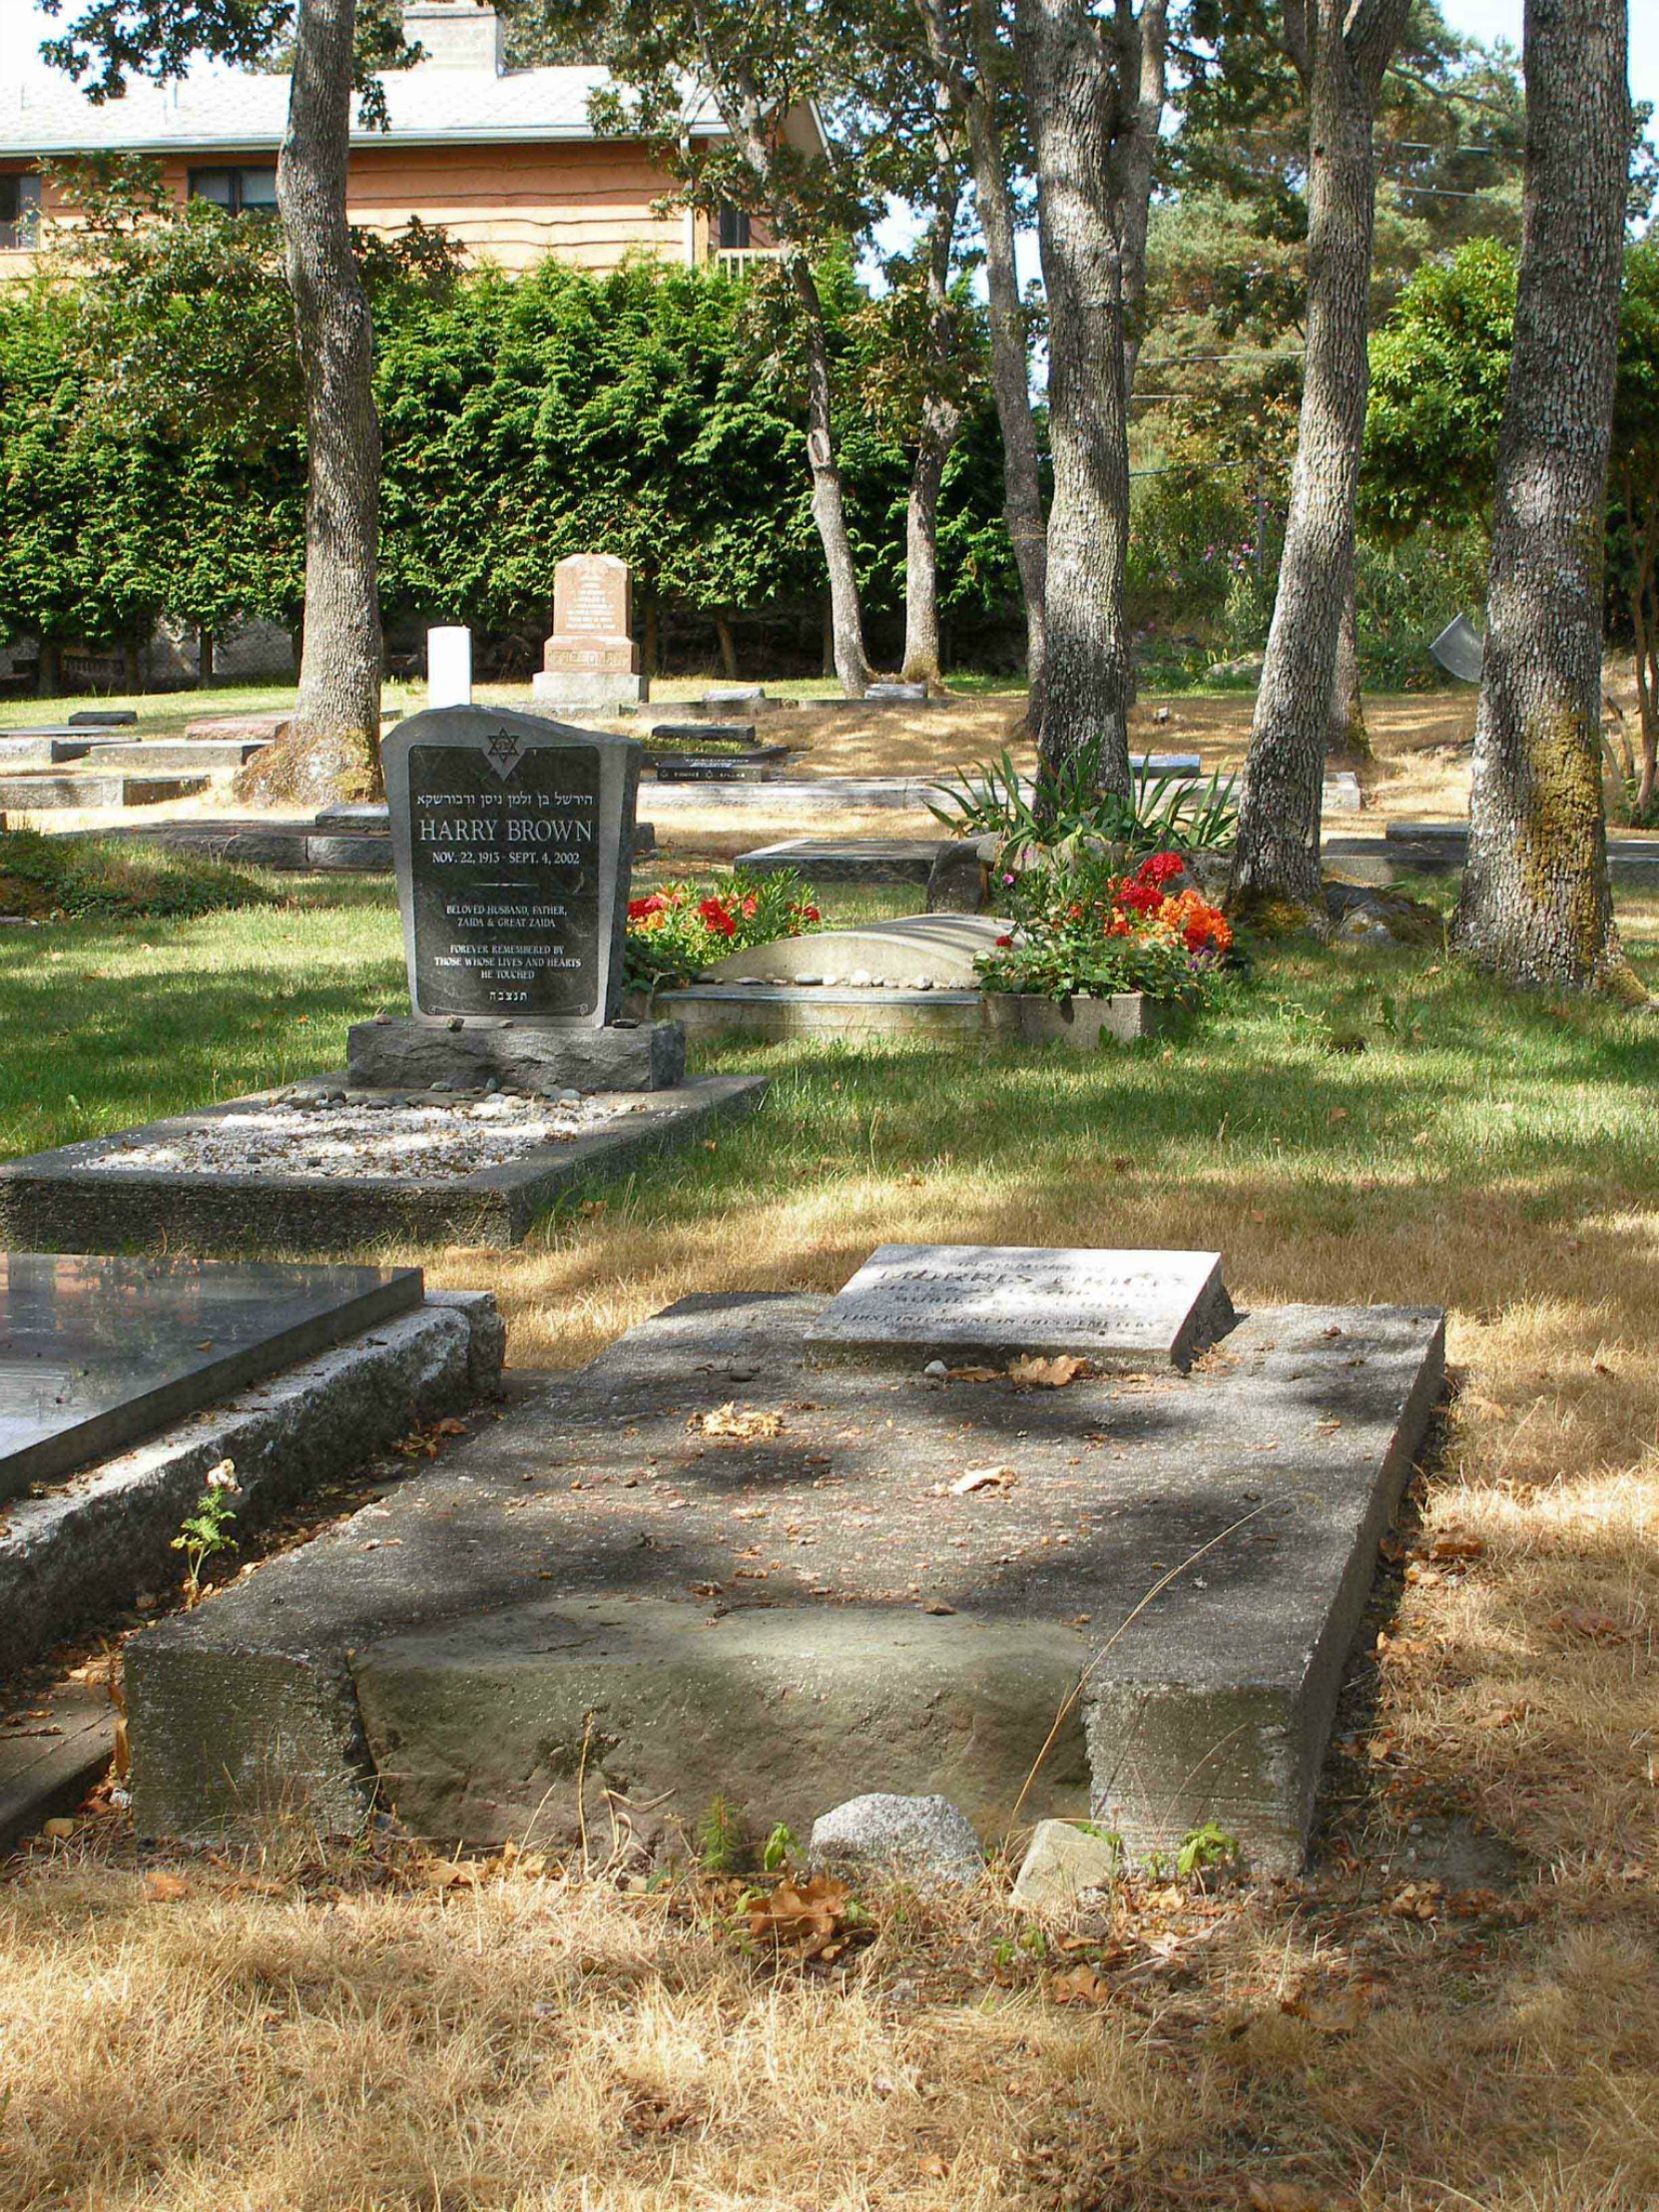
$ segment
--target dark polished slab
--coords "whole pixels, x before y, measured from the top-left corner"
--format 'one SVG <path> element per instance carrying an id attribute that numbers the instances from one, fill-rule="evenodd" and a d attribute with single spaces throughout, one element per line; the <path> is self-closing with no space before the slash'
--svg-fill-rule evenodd
<path id="1" fill-rule="evenodd" d="M 623 944 L 641 749 L 634 741 L 501 710 L 461 707 L 428 711 L 399 724 L 382 749 L 413 1011 L 417 1018 L 487 1016 L 599 1028 L 620 1012 Z"/>
<path id="2" fill-rule="evenodd" d="M 424 1288 L 419 1270 L 0 1253 L 0 1502 L 38 1482 L 67 1474 L 253 1382 L 420 1305 Z"/>

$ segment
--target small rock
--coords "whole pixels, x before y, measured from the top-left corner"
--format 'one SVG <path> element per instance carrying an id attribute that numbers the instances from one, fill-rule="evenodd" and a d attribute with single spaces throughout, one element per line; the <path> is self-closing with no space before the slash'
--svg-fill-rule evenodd
<path id="1" fill-rule="evenodd" d="M 1027 1911 L 1063 1911 L 1075 1905 L 1083 1892 L 1110 1888 L 1122 1871 L 1122 1854 L 1118 1843 L 1083 1826 L 1056 1820 L 1044 1820 L 1037 1825 L 1012 1892 L 1012 1904 Z"/>
<path id="2" fill-rule="evenodd" d="M 447 1027 L 450 1032 L 461 1032 L 464 1028 L 464 1017 L 451 1017 L 447 1023 Z"/>
<path id="3" fill-rule="evenodd" d="M 984 1854 L 973 1829 L 959 1809 L 942 1796 L 913 1797 L 874 1792 L 845 1802 L 814 1822 L 808 1856 L 811 1867 L 847 1867 L 894 1873 L 917 1884 L 972 1885 L 983 1872 Z"/>
<path id="4" fill-rule="evenodd" d="M 797 986 L 804 987 L 821 986 L 825 980 L 823 976 L 815 974 L 805 974 L 797 976 L 794 980 Z"/>
<path id="5" fill-rule="evenodd" d="M 845 979 L 849 986 L 857 988 L 870 987 L 873 979 L 867 970 L 858 969 L 851 972 Z"/>
<path id="6" fill-rule="evenodd" d="M 930 976 L 919 976 L 914 979 L 913 988 L 920 991 L 927 991 L 934 987 L 933 980 Z"/>
<path id="7" fill-rule="evenodd" d="M 500 1093 L 502 1087 L 499 1078 L 491 1075 L 484 1084 L 484 1089 L 486 1096 L 493 1096 Z"/>
<path id="8" fill-rule="evenodd" d="M 926 1364 L 922 1372 L 925 1377 L 943 1380 L 948 1378 L 948 1369 L 944 1361 L 936 1359 Z"/>
<path id="9" fill-rule="evenodd" d="M 562 1088 L 555 1094 L 556 1102 L 562 1104 L 576 1104 L 580 1102 L 581 1094 L 579 1090 L 571 1088 Z"/>

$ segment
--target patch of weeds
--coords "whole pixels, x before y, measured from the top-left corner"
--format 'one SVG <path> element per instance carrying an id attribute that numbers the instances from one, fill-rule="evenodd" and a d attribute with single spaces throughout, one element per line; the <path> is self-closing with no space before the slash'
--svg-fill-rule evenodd
<path id="1" fill-rule="evenodd" d="M 277 892 L 222 862 L 196 855 L 94 837 L 48 836 L 32 829 L 0 832 L 0 913 L 34 920 L 55 916 L 105 918 L 190 918 L 230 908 L 278 903 Z"/>

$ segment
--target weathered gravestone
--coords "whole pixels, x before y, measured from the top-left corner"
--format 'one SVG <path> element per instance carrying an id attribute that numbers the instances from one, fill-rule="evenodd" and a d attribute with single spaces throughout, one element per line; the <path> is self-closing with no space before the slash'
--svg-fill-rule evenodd
<path id="1" fill-rule="evenodd" d="M 545 644 L 543 669 L 533 679 L 533 696 L 568 706 L 633 706 L 649 697 L 649 684 L 640 676 L 638 650 L 632 639 L 631 573 L 627 563 L 609 554 L 571 555 L 555 567 L 554 631 Z"/>
<path id="2" fill-rule="evenodd" d="M 915 1366 L 921 1359 L 1005 1359 L 1011 1355 L 1074 1355 L 1100 1367 L 1184 1366 L 1235 1322 L 1216 1253 L 923 1245 L 880 1246 L 806 1333 L 808 1353 L 821 1359 Z"/>
<path id="3" fill-rule="evenodd" d="M 383 758 L 413 1018 L 356 1025 L 349 1034 L 349 1072 L 354 1083 L 397 1087 L 501 1083 L 543 1091 L 565 1085 L 641 1090 L 672 1085 L 684 1072 L 684 1035 L 673 1023 L 638 1025 L 619 1020 L 640 747 L 629 739 L 501 710 L 461 707 L 429 711 L 404 721 L 384 743 Z"/>

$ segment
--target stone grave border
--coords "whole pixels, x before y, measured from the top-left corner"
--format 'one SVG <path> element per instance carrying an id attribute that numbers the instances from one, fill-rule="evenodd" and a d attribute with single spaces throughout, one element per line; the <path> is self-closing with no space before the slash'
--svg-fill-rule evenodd
<path id="1" fill-rule="evenodd" d="M 202 1491 L 208 1471 L 227 1458 L 236 1464 L 238 1531 L 257 1529 L 293 1500 L 357 1466 L 420 1422 L 438 1418 L 496 1392 L 506 1338 L 491 1293 L 429 1291 L 421 1304 L 313 1357 L 252 1383 L 155 1434 L 9 1504 L 0 1531 L 0 1677 L 12 1673 L 55 1644 L 127 1607 L 145 1590 L 177 1587 L 182 1567 L 171 1541 Z"/>

